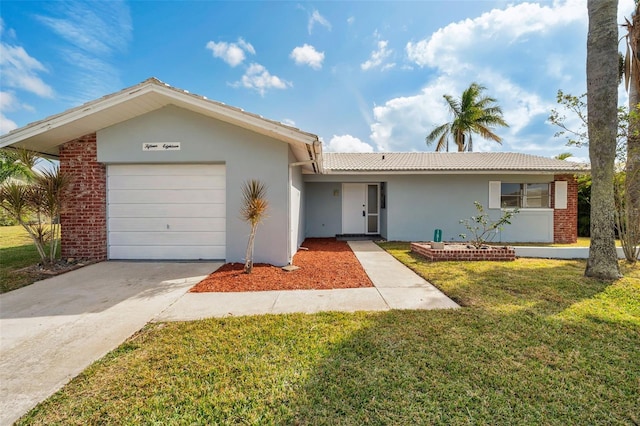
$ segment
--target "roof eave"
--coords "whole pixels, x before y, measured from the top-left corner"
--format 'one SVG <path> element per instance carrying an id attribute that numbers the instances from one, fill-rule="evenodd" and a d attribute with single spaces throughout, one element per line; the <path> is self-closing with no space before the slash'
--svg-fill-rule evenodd
<path id="1" fill-rule="evenodd" d="M 157 93 L 169 99 L 179 106 L 186 107 L 195 112 L 199 112 L 216 119 L 248 129 L 264 135 L 276 138 L 290 144 L 297 144 L 314 145 L 318 140 L 317 136 L 233 107 L 176 89 L 152 78 L 129 88 L 84 104 L 61 113 L 27 125 L 0 136 L 0 147 L 4 147 L 35 139 L 51 131 L 75 124 L 80 123 L 82 119 L 109 109 L 125 102 L 150 93 Z M 74 133 L 68 140 L 82 136 Z M 137 116 L 133 114 L 128 119 Z M 49 151 L 49 155 L 55 154 Z"/>
<path id="2" fill-rule="evenodd" d="M 416 174 L 427 175 L 444 174 L 449 175 L 453 174 L 484 175 L 507 174 L 527 174 L 538 175 L 561 174 L 585 174 L 590 172 L 590 169 L 568 170 L 529 169 L 516 169 L 468 170 L 454 170 L 450 169 L 434 170 L 415 169 L 393 170 L 359 170 L 337 169 L 327 169 L 324 174 L 341 175 L 379 175 L 392 174 L 403 175 Z"/>

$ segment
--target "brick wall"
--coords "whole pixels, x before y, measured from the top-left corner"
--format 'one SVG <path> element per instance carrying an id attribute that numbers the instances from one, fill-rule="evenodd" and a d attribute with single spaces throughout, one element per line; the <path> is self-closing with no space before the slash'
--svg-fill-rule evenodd
<path id="1" fill-rule="evenodd" d="M 61 254 L 63 258 L 77 258 L 103 260 L 107 259 L 106 204 L 106 166 L 97 162 L 97 156 L 96 133 L 67 142 L 60 147 L 60 170 L 71 176 L 71 198 L 66 212 L 61 215 Z"/>
<path id="2" fill-rule="evenodd" d="M 554 212 L 554 243 L 575 243 L 577 240 L 578 187 L 577 182 L 573 175 L 556 175 L 553 181 L 567 181 L 567 209 L 555 209 L 555 184 L 552 184 L 551 194 L 552 193 Z"/>
<path id="3" fill-rule="evenodd" d="M 515 260 L 515 249 L 512 247 L 492 247 L 488 249 L 434 249 L 428 244 L 414 243 L 410 243 L 411 251 L 421 255 L 431 261 L 511 261 Z"/>

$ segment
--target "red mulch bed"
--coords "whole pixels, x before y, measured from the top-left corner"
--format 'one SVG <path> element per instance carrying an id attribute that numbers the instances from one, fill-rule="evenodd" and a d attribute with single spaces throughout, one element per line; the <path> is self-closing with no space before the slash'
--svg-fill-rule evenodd
<path id="1" fill-rule="evenodd" d="M 190 292 L 230 292 L 282 290 L 319 289 L 327 289 L 373 287 L 372 283 L 346 242 L 338 241 L 334 238 L 314 238 L 305 240 L 302 246 L 309 250 L 300 250 L 295 254 L 293 264 L 301 269 L 287 272 L 278 267 L 266 264 L 255 264 L 251 274 L 243 274 L 244 265 L 240 263 L 225 264 L 191 289 Z"/>

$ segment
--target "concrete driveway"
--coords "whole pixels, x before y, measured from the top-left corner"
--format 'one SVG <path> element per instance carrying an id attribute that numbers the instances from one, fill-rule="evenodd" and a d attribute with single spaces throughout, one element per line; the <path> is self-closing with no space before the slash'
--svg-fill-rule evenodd
<path id="1" fill-rule="evenodd" d="M 219 267 L 222 263 L 103 262 L 39 282 L 27 287 L 0 295 L 0 425 L 8 425 L 59 389 L 93 362 L 112 350 L 182 296 L 194 284 Z"/>

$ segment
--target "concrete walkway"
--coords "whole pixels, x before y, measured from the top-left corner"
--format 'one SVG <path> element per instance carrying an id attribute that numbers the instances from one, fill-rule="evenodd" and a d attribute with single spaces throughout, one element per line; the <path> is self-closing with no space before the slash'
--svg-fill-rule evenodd
<path id="1" fill-rule="evenodd" d="M 460 307 L 432 285 L 417 275 L 371 241 L 350 241 L 348 243 L 373 283 L 375 287 L 350 289 L 275 291 L 227 293 L 187 293 L 154 319 L 154 321 L 184 321 L 215 317 L 267 314 L 300 313 L 313 313 L 325 311 L 383 311 L 393 309 L 434 309 L 455 308 Z"/>
<path id="2" fill-rule="evenodd" d="M 9 425 L 34 406 L 54 393 L 93 362 L 111 351 L 150 321 L 181 321 L 235 315 L 244 315 L 331 311 L 382 311 L 392 309 L 430 309 L 459 307 L 454 302 L 370 241 L 349 242 L 349 244 L 376 287 L 338 290 L 253 292 L 241 293 L 185 293 L 195 284 L 223 264 L 219 263 L 122 262 L 103 262 L 45 280 L 0 296 L 0 425 Z"/>
<path id="3" fill-rule="evenodd" d="M 92 363 L 115 348 L 212 271 L 220 267 L 220 263 L 103 262 L 35 283 L 29 286 L 0 295 L 0 425 L 9 425 L 38 403 L 51 395 Z"/>

